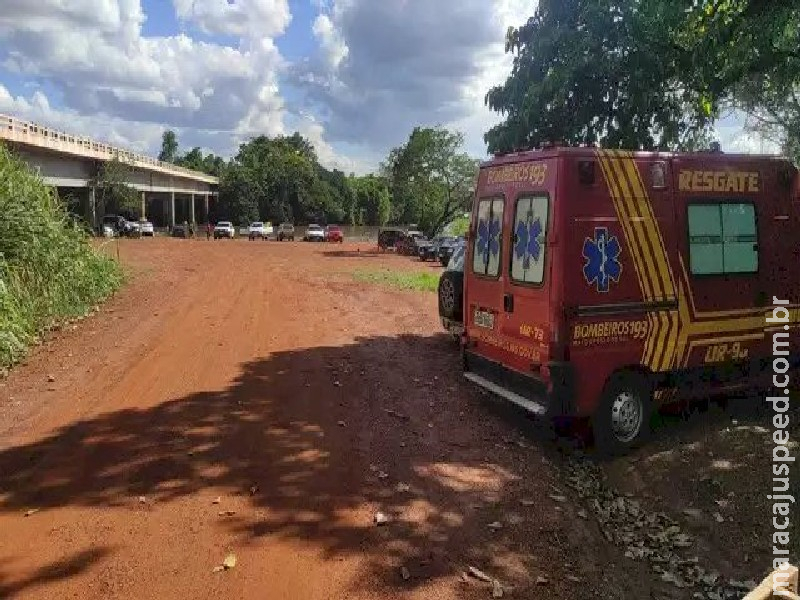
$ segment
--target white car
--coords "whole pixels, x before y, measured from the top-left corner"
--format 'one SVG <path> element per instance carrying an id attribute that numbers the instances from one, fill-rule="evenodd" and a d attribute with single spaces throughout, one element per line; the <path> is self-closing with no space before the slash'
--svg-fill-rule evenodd
<path id="1" fill-rule="evenodd" d="M 125 235 L 133 237 L 140 235 L 141 228 L 139 222 L 135 221 L 126 221 L 124 227 L 124 231 Z"/>
<path id="2" fill-rule="evenodd" d="M 304 237 L 304 241 L 310 241 L 325 242 L 325 234 L 324 230 L 320 225 L 314 224 L 310 224 L 307 228 Z"/>
<path id="3" fill-rule="evenodd" d="M 139 222 L 139 227 L 141 236 L 145 236 L 152 237 L 154 236 L 154 227 L 152 223 L 148 221 L 144 220 Z"/>
<path id="4" fill-rule="evenodd" d="M 223 238 L 234 239 L 236 235 L 235 229 L 233 225 L 230 221 L 220 221 L 215 225 L 213 234 L 215 239 Z"/>
<path id="5" fill-rule="evenodd" d="M 267 234 L 265 226 L 263 222 L 254 222 L 250 224 L 248 231 L 248 237 L 250 240 L 261 239 L 266 239 Z"/>

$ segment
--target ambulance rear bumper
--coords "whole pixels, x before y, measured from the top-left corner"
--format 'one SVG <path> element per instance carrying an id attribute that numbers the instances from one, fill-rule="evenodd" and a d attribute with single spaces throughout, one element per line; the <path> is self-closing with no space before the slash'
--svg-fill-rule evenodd
<path id="1" fill-rule="evenodd" d="M 553 361 L 543 366 L 537 375 L 520 373 L 472 352 L 464 350 L 464 372 L 467 379 L 489 391 L 540 416 L 554 417 L 575 415 L 574 394 L 574 372 L 571 363 L 560 361 Z"/>

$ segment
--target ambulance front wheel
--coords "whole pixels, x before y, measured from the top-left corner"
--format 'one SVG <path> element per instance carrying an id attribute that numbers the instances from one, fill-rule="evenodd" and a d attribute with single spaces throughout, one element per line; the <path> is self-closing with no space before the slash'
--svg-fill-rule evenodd
<path id="1" fill-rule="evenodd" d="M 613 376 L 607 384 L 599 407 L 592 420 L 595 445 L 601 452 L 611 454 L 622 454 L 633 448 L 638 447 L 649 438 L 651 431 L 650 424 L 652 412 L 652 390 L 644 376 L 637 373 L 620 373 Z"/>

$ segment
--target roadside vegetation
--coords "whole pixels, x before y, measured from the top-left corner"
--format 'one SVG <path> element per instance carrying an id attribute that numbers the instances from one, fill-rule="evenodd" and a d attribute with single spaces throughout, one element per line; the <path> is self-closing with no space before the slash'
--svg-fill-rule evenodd
<path id="1" fill-rule="evenodd" d="M 220 202 L 213 220 L 229 220 L 240 226 L 256 221 L 382 226 L 389 223 L 417 225 L 429 235 L 437 234 L 456 216 L 469 209 L 479 162 L 463 151 L 463 134 L 438 127 L 416 127 L 405 143 L 391 150 L 377 173 L 360 176 L 335 169 L 330 170 L 320 164 L 313 144 L 298 133 L 272 138 L 258 136 L 241 145 L 236 155 L 228 163 L 211 154 L 204 156 L 198 147 L 181 155 L 175 133 L 168 130 L 163 133 L 161 159 L 220 177 Z"/>
<path id="2" fill-rule="evenodd" d="M 358 270 L 354 271 L 353 275 L 356 281 L 382 285 L 396 288 L 404 290 L 414 290 L 436 292 L 440 274 L 437 272 L 401 272 L 393 271 L 388 270 Z"/>
<path id="3" fill-rule="evenodd" d="M 122 282 L 122 272 L 115 262 L 99 254 L 91 247 L 87 232 L 70 218 L 64 207 L 49 188 L 28 167 L 0 144 L 0 370 L 19 360 L 41 331 L 66 320 L 86 314 L 96 303 L 108 297 Z"/>

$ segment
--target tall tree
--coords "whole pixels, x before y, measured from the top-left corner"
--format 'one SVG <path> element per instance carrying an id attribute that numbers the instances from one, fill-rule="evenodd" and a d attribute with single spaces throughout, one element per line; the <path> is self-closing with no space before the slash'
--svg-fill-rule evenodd
<path id="1" fill-rule="evenodd" d="M 382 168 L 390 182 L 394 202 L 392 218 L 398 221 L 416 222 L 430 235 L 436 234 L 457 215 L 467 209 L 472 198 L 477 172 L 477 161 L 462 151 L 463 135 L 440 127 L 434 128 L 416 127 L 405 144 L 392 150 Z"/>
<path id="2" fill-rule="evenodd" d="M 645 149 L 696 149 L 709 143 L 710 127 L 723 109 L 735 106 L 775 122 L 777 104 L 783 110 L 800 78 L 800 11 L 793 0 L 541 0 L 534 15 L 523 26 L 507 31 L 507 51 L 514 53 L 513 69 L 505 84 L 491 89 L 485 98 L 489 107 L 503 115 L 505 120 L 484 135 L 492 153 L 537 146 L 550 141 Z M 785 122 L 785 111 L 777 121 Z"/>
<path id="3" fill-rule="evenodd" d="M 116 156 L 110 160 L 99 163 L 93 183 L 100 195 L 100 200 L 107 213 L 119 213 L 128 216 L 135 215 L 140 216 L 141 204 L 140 196 L 136 189 L 129 185 L 131 168 Z"/>
<path id="4" fill-rule="evenodd" d="M 609 147 L 644 148 L 678 148 L 705 134 L 714 115 L 713 109 L 696 89 L 680 85 L 680 74 L 686 67 L 687 54 L 675 45 L 671 34 L 684 25 L 688 0 L 541 0 L 534 15 L 519 29 L 510 28 L 507 34 L 507 51 L 514 53 L 512 73 L 504 84 L 490 90 L 485 99 L 489 107 L 505 116 L 505 121 L 492 128 L 485 136 L 491 153 L 533 147 L 549 142 L 563 142 L 575 145 L 600 143 Z"/>
<path id="5" fill-rule="evenodd" d="M 175 162 L 178 156 L 178 143 L 176 133 L 171 130 L 165 130 L 162 135 L 162 144 L 158 159 L 164 162 Z"/>

